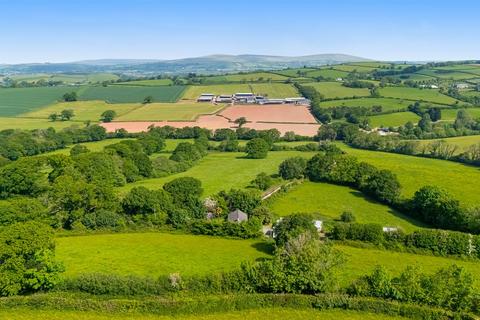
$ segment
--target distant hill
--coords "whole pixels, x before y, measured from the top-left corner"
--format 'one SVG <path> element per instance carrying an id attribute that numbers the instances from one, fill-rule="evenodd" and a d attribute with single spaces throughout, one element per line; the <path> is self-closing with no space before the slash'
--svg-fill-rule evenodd
<path id="1" fill-rule="evenodd" d="M 317 66 L 329 64 L 336 64 L 348 62 L 369 61 L 369 59 L 343 54 L 323 54 L 293 57 L 281 56 L 255 55 L 244 54 L 246 55 L 213 55 L 201 57 L 167 60 L 137 59 L 111 59 L 89 60 L 66 63 L 39 63 L 8 65 L 0 65 L 0 73 L 84 73 L 107 72 L 133 73 L 144 74 L 156 74 L 160 73 L 181 74 L 192 72 L 210 74 L 232 72 L 248 71 L 261 69 L 265 70 L 307 66 Z"/>

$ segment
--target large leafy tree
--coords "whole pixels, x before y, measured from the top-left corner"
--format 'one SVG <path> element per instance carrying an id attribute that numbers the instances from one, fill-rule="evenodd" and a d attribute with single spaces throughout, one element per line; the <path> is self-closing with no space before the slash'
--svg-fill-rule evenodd
<path id="1" fill-rule="evenodd" d="M 41 290 L 47 290 L 53 288 L 60 280 L 60 274 L 63 270 L 63 266 L 54 260 L 54 250 L 55 246 L 53 230 L 47 226 L 37 222 L 28 222 L 26 223 L 18 223 L 4 228 L 0 230 L 0 296 L 9 296 L 21 293 L 30 293 Z"/>
<path id="2" fill-rule="evenodd" d="M 313 217 L 309 214 L 301 213 L 297 213 L 283 218 L 280 222 L 275 225 L 274 230 L 276 235 L 275 240 L 277 246 L 281 246 L 285 245 L 288 241 L 297 237 L 301 234 L 307 233 L 315 236 L 318 233 L 313 223 Z"/>
<path id="3" fill-rule="evenodd" d="M 264 139 L 260 138 L 255 138 L 251 140 L 246 144 L 245 152 L 247 153 L 247 157 L 253 159 L 261 159 L 266 158 L 269 150 L 270 150 L 270 146 Z"/>
<path id="4" fill-rule="evenodd" d="M 295 179 L 299 179 L 303 177 L 306 168 L 307 162 L 305 158 L 299 157 L 292 157 L 294 158 L 289 158 L 285 160 L 280 164 L 279 169 L 279 173 L 282 178 L 286 180 Z"/>

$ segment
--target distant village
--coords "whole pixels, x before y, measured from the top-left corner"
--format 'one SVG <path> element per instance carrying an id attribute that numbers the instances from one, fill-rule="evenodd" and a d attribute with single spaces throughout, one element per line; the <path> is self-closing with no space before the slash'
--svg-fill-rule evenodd
<path id="1" fill-rule="evenodd" d="M 197 102 L 222 103 L 249 104 L 257 104 L 261 105 L 272 104 L 282 104 L 305 105 L 310 105 L 310 100 L 303 97 L 279 98 L 270 98 L 252 93 L 236 93 L 232 95 L 216 95 L 209 93 L 203 93 L 197 98 Z"/>

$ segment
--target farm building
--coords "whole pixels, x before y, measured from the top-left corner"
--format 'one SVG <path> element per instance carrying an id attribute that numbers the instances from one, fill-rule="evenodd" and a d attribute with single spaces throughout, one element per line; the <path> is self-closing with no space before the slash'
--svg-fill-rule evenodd
<path id="1" fill-rule="evenodd" d="M 459 84 L 455 84 L 455 88 L 458 89 L 468 89 L 469 87 L 469 85 L 465 83 L 457 83 Z"/>
<path id="2" fill-rule="evenodd" d="M 229 213 L 228 217 L 228 221 L 231 222 L 240 222 L 247 221 L 248 219 L 248 215 L 242 211 L 238 209 L 235 210 Z"/>
<path id="3" fill-rule="evenodd" d="M 230 103 L 234 100 L 233 99 L 232 95 L 220 95 L 216 97 L 216 102 L 221 103 Z"/>
<path id="4" fill-rule="evenodd" d="M 268 104 L 284 104 L 285 102 L 285 100 L 283 99 L 260 99 L 256 101 L 261 105 Z"/>
<path id="5" fill-rule="evenodd" d="M 293 97 L 295 98 L 275 99 L 277 98 L 267 99 L 257 100 L 258 103 L 262 105 L 267 104 L 285 104 L 304 105 L 309 105 L 310 102 L 311 101 L 303 97 Z"/>
<path id="6" fill-rule="evenodd" d="M 197 102 L 212 102 L 215 96 L 214 94 L 204 93 L 197 98 Z"/>
<path id="7" fill-rule="evenodd" d="M 236 103 L 241 103 L 252 104 L 256 102 L 255 97 L 256 96 L 252 93 L 237 93 L 234 95 L 234 99 Z"/>
<path id="8" fill-rule="evenodd" d="M 311 104 L 310 103 L 310 100 L 303 97 L 294 97 L 292 98 L 286 98 L 284 99 L 286 104 L 307 105 Z"/>

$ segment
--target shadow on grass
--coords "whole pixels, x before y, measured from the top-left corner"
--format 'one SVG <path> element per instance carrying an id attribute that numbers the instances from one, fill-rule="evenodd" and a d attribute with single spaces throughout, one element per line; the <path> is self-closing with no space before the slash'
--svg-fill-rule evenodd
<path id="1" fill-rule="evenodd" d="M 256 242 L 251 245 L 252 247 L 256 249 L 256 250 L 269 255 L 272 255 L 275 249 L 274 243 L 272 242 L 267 242 L 264 241 L 260 242 Z"/>
<path id="2" fill-rule="evenodd" d="M 407 215 L 396 210 L 387 205 L 376 200 L 366 195 L 359 191 L 355 190 L 351 190 L 350 193 L 351 194 L 356 197 L 361 198 L 368 202 L 372 204 L 379 204 L 388 207 L 388 213 L 389 213 L 399 218 L 407 221 L 413 225 L 417 227 L 426 228 L 430 227 L 429 226 L 411 217 L 407 216 Z"/>

